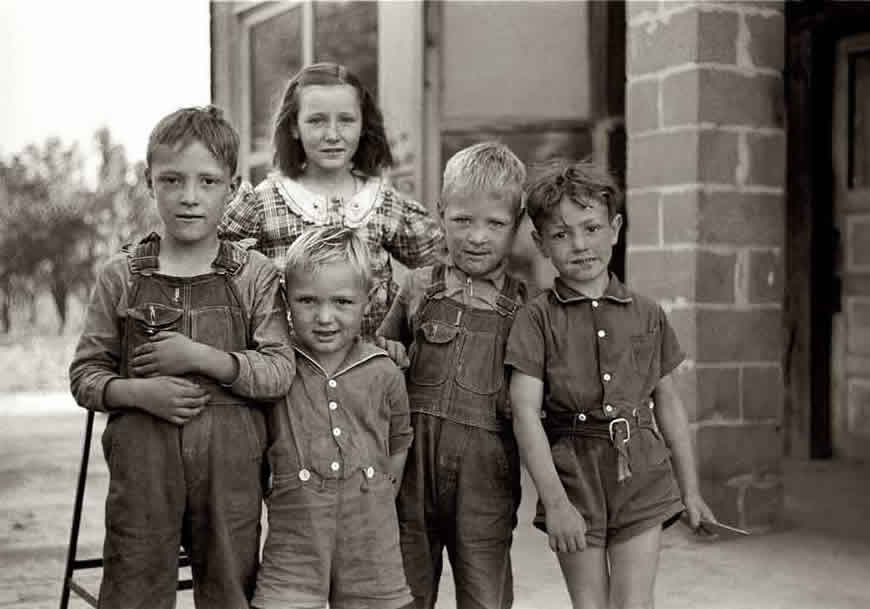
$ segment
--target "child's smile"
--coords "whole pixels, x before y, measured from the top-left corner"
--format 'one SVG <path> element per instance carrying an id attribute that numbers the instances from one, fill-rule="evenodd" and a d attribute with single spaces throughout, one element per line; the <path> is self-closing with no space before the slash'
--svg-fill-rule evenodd
<path id="1" fill-rule="evenodd" d="M 360 332 L 363 314 L 368 303 L 368 297 L 363 281 L 353 267 L 338 262 L 322 266 L 312 273 L 299 273 L 288 278 L 288 302 L 296 338 L 305 351 L 314 358 L 328 372 L 334 371 L 342 361 Z"/>
<path id="2" fill-rule="evenodd" d="M 563 280 L 571 287 L 589 296 L 600 296 L 608 284 L 609 278 L 608 266 L 612 256 L 612 249 L 617 241 L 622 222 L 621 216 L 616 215 L 612 220 L 608 218 L 608 208 L 600 202 L 591 201 L 591 206 L 585 207 L 565 197 L 553 211 L 551 219 L 547 220 L 536 240 L 543 254 L 550 258 Z"/>

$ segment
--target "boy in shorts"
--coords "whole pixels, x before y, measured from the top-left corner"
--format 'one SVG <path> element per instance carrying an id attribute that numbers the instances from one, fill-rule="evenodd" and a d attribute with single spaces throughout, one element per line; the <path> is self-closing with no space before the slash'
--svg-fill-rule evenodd
<path id="1" fill-rule="evenodd" d="M 273 472 L 273 486 L 266 499 L 269 528 L 252 606 L 261 609 L 321 608 L 327 605 L 336 609 L 397 609 L 412 604 L 403 569 L 394 496 L 412 437 L 403 375 L 385 351 L 360 340 L 361 326 L 375 283 L 366 243 L 354 230 L 340 226 L 329 226 L 305 231 L 287 250 L 285 281 L 294 332 L 297 372 L 286 400 L 273 408 L 269 420 L 271 442 L 267 456 Z"/>
<path id="2" fill-rule="evenodd" d="M 449 263 L 410 270 L 378 334 L 409 347 L 410 365 L 406 374 L 414 435 L 414 442 L 399 496 L 398 505 L 405 570 L 419 609 L 432 609 L 436 603 L 444 548 L 448 553 L 454 577 L 457 609 L 502 609 L 512 606 L 513 596 L 510 551 L 520 497 L 519 457 L 511 430 L 507 378 L 503 364 L 504 350 L 514 315 L 525 296 L 525 285 L 504 270 L 523 212 L 524 165 L 505 145 L 486 141 L 457 152 L 446 164 L 439 212 L 449 252 Z"/>
<path id="3" fill-rule="evenodd" d="M 511 331 L 505 364 L 513 368 L 511 387 L 514 428 L 522 457 L 540 494 L 535 524 L 547 532 L 551 549 L 557 554 L 574 608 L 651 607 L 662 528 L 673 522 L 685 508 L 692 525 L 714 517 L 700 495 L 685 410 L 676 392 L 671 374 L 684 357 L 662 307 L 629 289 L 607 270 L 622 223 L 619 192 L 609 175 L 588 163 L 555 159 L 541 168 L 527 186 L 528 212 L 535 227 L 534 240 L 559 273 L 554 286 L 534 299 L 519 313 Z"/>
<path id="4" fill-rule="evenodd" d="M 191 560 L 196 607 L 239 609 L 248 607 L 258 567 L 263 468 L 266 431 L 260 400 L 275 400 L 287 393 L 294 373 L 294 360 L 278 271 L 265 256 L 218 239 L 217 228 L 225 206 L 237 190 L 238 135 L 217 107 L 180 109 L 159 121 L 148 142 L 146 179 L 164 228 L 110 259 L 100 272 L 88 307 L 85 326 L 70 367 L 71 391 L 81 407 L 110 413 L 102 439 L 110 476 L 106 510 L 103 577 L 99 598 L 99 608 L 175 607 L 179 549 L 183 544 Z"/>

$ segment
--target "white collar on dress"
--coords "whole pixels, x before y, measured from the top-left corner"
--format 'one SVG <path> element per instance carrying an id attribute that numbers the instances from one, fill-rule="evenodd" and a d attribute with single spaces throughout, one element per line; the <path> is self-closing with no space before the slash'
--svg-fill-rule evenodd
<path id="1" fill-rule="evenodd" d="M 275 177 L 275 185 L 293 212 L 316 225 L 323 225 L 340 223 L 350 228 L 358 228 L 366 223 L 371 213 L 378 207 L 383 197 L 384 183 L 382 179 L 375 177 L 368 178 L 361 189 L 341 206 L 334 201 L 328 201 L 327 197 L 310 191 L 297 181 L 283 175 Z"/>

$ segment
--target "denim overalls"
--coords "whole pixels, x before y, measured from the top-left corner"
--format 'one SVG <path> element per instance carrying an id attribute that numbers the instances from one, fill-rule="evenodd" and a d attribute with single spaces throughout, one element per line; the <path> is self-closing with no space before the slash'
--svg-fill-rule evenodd
<path id="1" fill-rule="evenodd" d="M 179 547 L 182 543 L 191 559 L 196 607 L 247 609 L 258 565 L 263 464 L 266 437 L 264 417 L 255 402 L 236 396 L 210 378 L 188 376 L 211 392 L 211 400 L 199 416 L 180 427 L 138 410 L 112 411 L 102 441 L 110 475 L 106 509 L 105 565 L 99 603 L 100 608 L 170 608 L 175 606 Z M 212 273 L 186 278 L 158 275 L 159 238 L 142 240 L 127 258 L 133 279 L 127 316 L 119 320 L 123 337 L 121 371 L 126 377 L 131 351 L 158 330 L 173 330 L 227 352 L 243 350 L 249 345 L 246 314 L 231 279 L 244 265 L 244 255 L 222 241 Z"/>
<path id="2" fill-rule="evenodd" d="M 509 419 L 508 384 L 503 364 L 505 346 L 524 286 L 508 275 L 493 310 L 469 307 L 448 297 L 436 298 L 446 290 L 444 264 L 433 267 L 431 286 L 427 289 L 415 320 L 407 383 L 415 439 L 408 460 L 398 500 L 402 550 L 407 578 L 418 607 L 433 608 L 436 602 L 444 547 L 449 554 L 455 582 L 458 609 L 510 607 L 513 600 L 510 549 L 520 498 L 520 471 L 518 454 Z"/>

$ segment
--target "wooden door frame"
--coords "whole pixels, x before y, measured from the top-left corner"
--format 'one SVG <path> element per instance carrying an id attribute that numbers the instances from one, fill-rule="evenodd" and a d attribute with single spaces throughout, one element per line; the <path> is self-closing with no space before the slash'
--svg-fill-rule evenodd
<path id="1" fill-rule="evenodd" d="M 786 430 L 785 455 L 815 458 L 833 457 L 831 384 L 832 316 L 840 307 L 840 288 L 833 271 L 836 243 L 832 202 L 834 194 L 832 145 L 834 68 L 837 42 L 842 38 L 867 31 L 861 24 L 870 23 L 870 4 L 810 2 L 786 2 L 786 46 L 787 182 L 785 321 L 785 349 L 783 365 L 786 396 L 783 420 Z"/>

